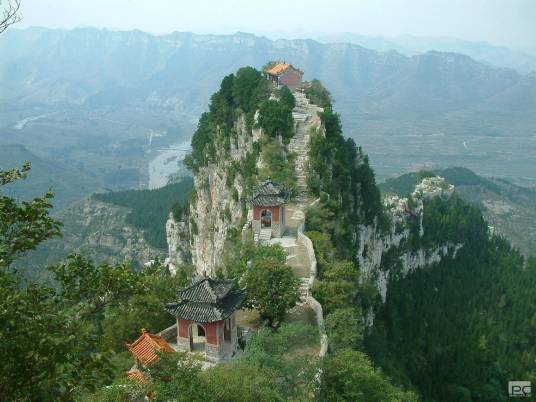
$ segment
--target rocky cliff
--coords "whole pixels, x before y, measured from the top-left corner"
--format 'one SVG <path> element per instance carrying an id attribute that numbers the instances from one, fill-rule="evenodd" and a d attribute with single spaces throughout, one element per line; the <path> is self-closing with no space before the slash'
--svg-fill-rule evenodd
<path id="1" fill-rule="evenodd" d="M 328 109 L 310 104 L 304 95 L 300 95 L 293 114 L 293 134 L 285 147 L 280 136 L 276 141 L 288 155 L 298 155 L 292 173 L 296 178 L 295 187 L 298 203 L 302 202 L 301 193 L 310 189 L 309 204 L 319 204 L 308 211 L 306 230 L 316 230 L 332 233 L 332 239 L 343 257 L 354 260 L 359 266 L 362 280 L 374 283 L 384 302 L 389 281 L 414 270 L 440 261 L 445 256 L 454 254 L 461 245 L 446 243 L 424 248 L 418 244 L 423 234 L 423 200 L 434 196 L 449 197 L 453 190 L 439 179 L 424 183 L 409 198 L 389 198 L 382 201 L 366 156 L 351 140 L 344 139 L 337 115 L 332 112 L 330 103 L 320 101 L 317 93 L 305 90 L 307 97 Z M 269 137 L 259 125 L 259 112 L 251 110 L 249 114 L 236 110 L 226 129 L 224 124 L 211 125 L 198 160 L 204 162 L 194 165 L 194 189 L 188 210 L 178 222 L 171 215 L 167 225 L 169 260 L 173 265 L 191 262 L 199 275 L 214 275 L 221 265 L 228 238 L 238 233 L 247 221 L 246 199 L 252 184 L 261 178 L 261 173 L 271 161 L 263 159 Z M 315 131 L 302 133 L 305 121 L 314 122 Z M 298 134 L 302 137 L 312 139 L 297 143 Z M 316 213 L 321 217 L 316 228 L 314 222 Z M 276 98 L 276 94 L 272 91 L 270 100 Z M 198 136 L 203 127 L 201 121 Z M 316 196 L 319 202 L 312 202 Z M 215 107 L 211 104 L 212 115 Z"/>
<path id="2" fill-rule="evenodd" d="M 388 284 L 391 279 L 396 279 L 420 268 L 440 262 L 442 258 L 449 256 L 454 257 L 462 244 L 449 242 L 428 248 L 407 246 L 413 237 L 420 239 L 424 236 L 423 219 L 424 210 L 422 201 L 436 197 L 448 198 L 452 195 L 454 187 L 446 183 L 444 179 L 439 177 L 425 179 L 417 185 L 409 198 L 400 198 L 396 196 L 385 197 L 383 201 L 385 210 L 390 222 L 389 230 L 380 230 L 377 224 L 369 225 L 358 225 L 356 230 L 357 246 L 358 251 L 357 256 L 363 280 L 372 280 L 376 285 L 382 299 L 385 303 Z"/>
<path id="3" fill-rule="evenodd" d="M 216 150 L 215 162 L 201 169 L 194 177 L 194 193 L 190 205 L 189 225 L 191 236 L 191 259 L 198 273 L 202 275 L 214 275 L 216 268 L 220 265 L 228 232 L 232 229 L 238 229 L 245 218 L 245 185 L 244 178 L 239 166 L 243 166 L 245 160 L 253 151 L 253 143 L 261 134 L 257 129 L 253 135 L 247 129 L 244 115 L 240 115 L 234 124 L 234 129 L 236 133 L 235 141 L 231 141 L 229 150 Z"/>
<path id="4" fill-rule="evenodd" d="M 155 258 L 165 259 L 165 252 L 149 245 L 144 238 L 144 232 L 125 222 L 130 209 L 98 201 L 92 198 L 87 198 L 62 211 L 57 217 L 65 225 L 62 229 L 62 238 L 49 240 L 45 243 L 21 259 L 20 263 L 28 267 L 36 275 L 40 275 L 43 266 L 56 263 L 64 259 L 72 252 L 80 252 L 93 259 L 98 263 L 104 261 L 120 263 L 126 260 L 131 261 L 135 265 L 142 265 Z"/>

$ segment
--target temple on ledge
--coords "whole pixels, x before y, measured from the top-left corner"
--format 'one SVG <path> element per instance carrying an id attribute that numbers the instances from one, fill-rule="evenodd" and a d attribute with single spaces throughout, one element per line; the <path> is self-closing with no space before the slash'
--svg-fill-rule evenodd
<path id="1" fill-rule="evenodd" d="M 245 296 L 244 289 L 233 290 L 234 281 L 208 278 L 204 278 L 177 293 L 178 301 L 164 305 L 167 312 L 175 316 L 177 321 L 175 328 L 176 334 L 177 350 L 203 353 L 208 360 L 215 362 L 229 359 L 236 351 L 238 346 L 237 325 L 235 317 L 235 312 L 239 307 Z"/>
<path id="2" fill-rule="evenodd" d="M 284 206 L 290 197 L 290 193 L 284 190 L 283 186 L 271 181 L 265 181 L 253 188 L 252 195 L 249 200 L 252 206 L 252 228 L 254 235 L 259 239 L 261 243 L 267 241 L 272 237 L 281 237 L 285 232 L 286 227 L 285 222 L 285 210 Z"/>

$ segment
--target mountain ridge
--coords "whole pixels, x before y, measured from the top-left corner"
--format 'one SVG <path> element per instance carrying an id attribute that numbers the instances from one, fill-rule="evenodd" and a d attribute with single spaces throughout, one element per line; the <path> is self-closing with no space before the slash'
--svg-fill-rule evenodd
<path id="1" fill-rule="evenodd" d="M 522 75 L 513 70 L 485 65 L 465 56 L 452 53 L 431 52 L 409 57 L 393 51 L 381 53 L 353 44 L 322 44 L 313 40 L 273 40 L 245 33 L 221 36 L 176 32 L 161 37 L 138 31 L 108 31 L 85 27 L 73 31 L 39 29 L 30 30 L 10 30 L 0 40 L 0 50 L 5 57 L 0 62 L 0 83 L 3 87 L 0 116 L 7 134 L 13 131 L 8 125 L 28 116 L 22 114 L 35 107 L 35 114 L 66 109 L 73 115 L 86 115 L 87 132 L 92 132 L 95 121 L 109 125 L 102 128 L 112 135 L 120 129 L 106 121 L 144 120 L 134 129 L 180 127 L 181 140 L 190 134 L 222 77 L 245 65 L 260 67 L 268 60 L 285 59 L 305 70 L 306 79 L 317 77 L 330 88 L 337 102 L 334 107 L 341 115 L 347 134 L 367 147 L 372 163 L 380 178 L 415 169 L 414 165 L 424 165 L 431 161 L 443 166 L 466 166 L 482 174 L 494 173 L 513 178 L 526 177 L 526 167 L 534 162 L 533 128 L 536 124 L 536 74 Z M 466 148 L 463 143 L 477 141 L 478 149 Z M 515 137 L 515 141 L 497 139 Z M 61 113 L 52 119 L 61 120 Z"/>

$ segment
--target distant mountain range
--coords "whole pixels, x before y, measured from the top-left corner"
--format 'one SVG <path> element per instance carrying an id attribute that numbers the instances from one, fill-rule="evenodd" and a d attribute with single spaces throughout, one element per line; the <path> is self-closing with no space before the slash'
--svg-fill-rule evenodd
<path id="1" fill-rule="evenodd" d="M 183 107 L 199 114 L 222 76 L 245 64 L 261 67 L 267 60 L 284 59 L 301 66 L 306 73 L 305 78 L 319 78 L 331 88 L 343 114 L 356 113 L 361 116 L 380 116 L 386 118 L 433 119 L 454 115 L 462 128 L 468 120 L 489 117 L 500 111 L 509 113 L 501 119 L 503 126 L 514 120 L 521 124 L 535 121 L 532 111 L 536 105 L 536 75 L 526 75 L 482 64 L 464 55 L 433 51 L 409 57 L 393 51 L 382 53 L 347 43 L 323 44 L 310 40 L 271 40 L 242 33 L 225 36 L 178 33 L 162 36 L 154 36 L 140 31 L 118 32 L 86 28 L 68 31 L 33 28 L 21 31 L 11 30 L 0 39 L 0 51 L 3 56 L 0 65 L 1 101 L 27 105 L 43 104 L 96 105 L 118 106 L 126 103 L 143 102 L 149 107 L 183 102 Z"/>
<path id="2" fill-rule="evenodd" d="M 349 43 L 321 43 L 311 40 L 273 40 L 244 33 L 229 35 L 201 35 L 177 32 L 160 37 L 139 31 L 118 32 L 88 28 L 69 30 L 30 28 L 23 30 L 10 30 L 0 37 L 0 144 L 20 143 L 43 160 L 59 159 L 105 179 L 121 168 L 130 175 L 130 184 L 140 186 L 147 177 L 147 158 L 144 154 L 153 132 L 162 133 L 161 144 L 168 145 L 189 137 L 222 77 L 245 65 L 261 67 L 269 60 L 284 59 L 304 69 L 306 79 L 319 78 L 332 92 L 336 110 L 341 113 L 345 133 L 364 147 L 379 178 L 429 165 L 469 167 L 479 173 L 525 180 L 529 184 L 536 184 L 536 178 L 529 167 L 536 165 L 536 130 L 536 74 L 526 74 L 481 63 L 465 55 L 435 51 L 409 56 L 394 51 L 380 52 Z M 121 176 L 106 184 L 111 188 L 121 183 Z M 46 118 L 24 124 L 27 119 L 42 115 Z M 132 169 L 140 169 L 136 176 Z"/>
<path id="3" fill-rule="evenodd" d="M 390 37 L 362 35 L 350 33 L 341 33 L 339 34 L 319 34 L 312 37 L 322 43 L 351 43 L 375 50 L 385 52 L 393 50 L 405 55 L 410 56 L 430 51 L 453 52 L 467 55 L 478 61 L 499 67 L 511 68 L 523 73 L 536 72 L 536 55 L 530 53 L 491 44 L 487 42 L 475 42 L 446 37 L 421 37 L 406 35 Z"/>

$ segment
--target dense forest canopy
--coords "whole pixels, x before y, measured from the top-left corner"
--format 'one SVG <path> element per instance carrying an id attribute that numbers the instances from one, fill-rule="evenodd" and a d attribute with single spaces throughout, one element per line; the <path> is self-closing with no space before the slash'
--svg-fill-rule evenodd
<path id="1" fill-rule="evenodd" d="M 436 198 L 424 201 L 423 236 L 419 236 L 415 220 L 409 220 L 410 236 L 407 242 L 383 255 L 381 269 L 392 271 L 393 279 L 388 286 L 386 303 L 381 303 L 374 285 L 360 280 L 360 273 L 348 259 L 352 260 L 351 225 L 379 223 L 381 227 L 388 223 L 381 206 L 379 191 L 366 158 L 354 144 L 344 140 L 338 116 L 333 113 L 328 92 L 317 82 L 307 90 L 309 97 L 325 108 L 321 116 L 326 136 L 316 135 L 312 137 L 310 187 L 320 197 L 321 203 L 308 211 L 306 224 L 317 254 L 319 279 L 313 288 L 313 294 L 322 304 L 327 314 L 326 322 L 334 360 L 343 348 L 365 351 L 399 387 L 416 390 L 426 401 L 502 401 L 507 399 L 507 381 L 516 378 L 535 381 L 534 362 L 536 353 L 533 322 L 536 315 L 536 260 L 526 260 L 503 239 L 491 236 L 479 208 L 464 201 L 456 194 L 449 199 Z M 438 264 L 414 271 L 404 277 L 398 276 L 401 253 L 431 249 L 446 244 L 462 246 L 456 255 L 450 254 Z M 478 177 L 465 168 L 451 168 L 437 172 L 456 185 L 480 185 L 496 191 L 494 182 Z M 401 195 L 410 193 L 418 181 L 436 173 L 423 171 L 416 174 L 405 175 L 399 180 L 389 180 L 381 187 Z M 375 311 L 374 325 L 364 330 L 363 339 L 358 334 L 366 312 Z"/>
<path id="2" fill-rule="evenodd" d="M 330 233 L 338 248 L 338 252 L 345 258 L 355 259 L 355 240 L 352 235 L 352 227 L 361 224 L 378 224 L 382 225 L 386 223 L 381 201 L 380 192 L 375 182 L 374 173 L 369 164 L 368 158 L 361 148 L 357 146 L 353 140 L 344 137 L 339 115 L 333 111 L 330 94 L 316 79 L 306 90 L 306 95 L 325 110 L 319 114 L 325 132 L 325 136 L 320 132 L 312 133 L 309 156 L 310 160 L 310 170 L 307 178 L 309 187 L 313 194 L 320 197 L 321 203 L 308 211 L 306 225 L 309 230 L 317 230 Z"/>
<path id="3" fill-rule="evenodd" d="M 97 200 L 128 208 L 130 209 L 126 222 L 144 231 L 144 237 L 148 244 L 160 249 L 167 249 L 166 232 L 165 233 L 166 224 L 170 211 L 179 216 L 185 209 L 193 186 L 193 180 L 189 177 L 185 177 L 180 182 L 171 184 L 154 190 L 132 190 L 93 194 L 93 198 Z"/>

